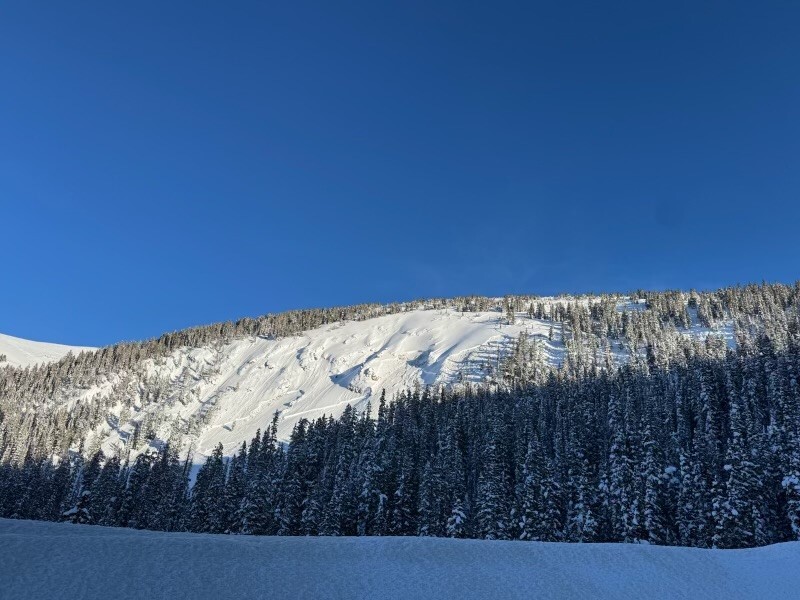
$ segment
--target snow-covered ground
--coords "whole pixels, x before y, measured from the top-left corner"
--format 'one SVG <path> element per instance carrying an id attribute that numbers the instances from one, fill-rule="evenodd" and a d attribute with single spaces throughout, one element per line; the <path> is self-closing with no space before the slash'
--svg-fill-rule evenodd
<path id="1" fill-rule="evenodd" d="M 234 599 L 239 598 L 330 599 L 337 598 L 426 599 L 435 598 L 482 599 L 677 599 L 800 599 L 796 566 L 800 565 L 800 542 L 746 550 L 710 550 L 615 544 L 569 544 L 416 538 L 255 537 L 151 532 L 43 522 L 0 520 L 0 596 L 6 600 L 144 598 Z"/>
<path id="2" fill-rule="evenodd" d="M 71 351 L 74 355 L 84 351 L 94 350 L 94 348 L 70 346 L 66 345 L 32 341 L 0 334 L 0 355 L 6 355 L 6 361 L 0 362 L 0 366 L 9 365 L 17 367 L 31 366 L 36 364 L 57 361 Z"/>

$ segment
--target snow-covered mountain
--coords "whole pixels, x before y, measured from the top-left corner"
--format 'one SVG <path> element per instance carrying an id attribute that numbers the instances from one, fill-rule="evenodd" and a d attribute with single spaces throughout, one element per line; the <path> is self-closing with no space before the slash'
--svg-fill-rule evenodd
<path id="1" fill-rule="evenodd" d="M 226 453 L 232 452 L 270 422 L 275 412 L 279 413 L 278 438 L 287 440 L 294 424 L 301 418 L 312 420 L 323 415 L 338 417 L 349 403 L 360 410 L 370 401 L 376 404 L 384 388 L 388 397 L 418 385 L 451 385 L 463 381 L 482 381 L 486 376 L 487 366 L 496 364 L 523 330 L 540 339 L 548 359 L 555 364 L 564 349 L 560 342 L 547 340 L 549 325 L 535 319 L 521 318 L 513 325 L 507 325 L 501 313 L 459 313 L 452 310 L 419 310 L 362 321 L 331 324 L 296 336 L 273 340 L 258 337 L 238 340 L 222 346 L 180 350 L 147 365 L 150 376 L 177 383 L 183 398 L 168 410 L 172 419 L 210 412 L 197 436 L 196 451 L 205 456 L 221 441 Z M 105 449 L 109 449 L 129 433 L 124 427 L 109 434 Z M 151 406 L 151 410 L 161 413 L 161 406 Z"/>
<path id="2" fill-rule="evenodd" d="M 641 292 L 583 297 L 472 297 L 294 311 L 173 332 L 148 341 L 114 345 L 29 369 L 0 368 L 0 516 L 77 522 L 172 531 L 282 535 L 413 535 L 580 542 L 646 541 L 653 544 L 737 548 L 796 540 L 800 529 L 800 476 L 797 431 L 799 400 L 796 375 L 800 370 L 800 284 L 735 287 L 711 292 Z M 389 404 L 377 411 L 384 389 Z"/>
<path id="3" fill-rule="evenodd" d="M 147 447 L 140 442 L 143 435 L 156 446 L 181 431 L 183 444 L 189 442 L 199 462 L 220 442 L 228 456 L 278 415 L 278 438 L 287 441 L 294 425 L 302 418 L 312 420 L 323 415 L 338 417 L 349 403 L 361 411 L 371 401 L 374 410 L 384 389 L 388 398 L 416 386 L 454 386 L 491 381 L 522 334 L 537 345 L 543 363 L 556 366 L 564 360 L 565 347 L 560 324 L 518 310 L 511 324 L 499 298 L 494 310 L 464 312 L 450 308 L 408 310 L 359 321 L 340 321 L 294 335 L 275 339 L 253 336 L 195 347 L 182 346 L 165 355 L 147 359 L 135 369 L 109 371 L 87 386 L 62 386 L 55 401 L 61 403 L 101 402 L 108 412 L 85 446 L 102 447 L 107 456 L 133 448 L 135 454 Z M 58 359 L 69 351 L 76 353 L 87 348 L 41 344 L 0 335 L 12 366 Z M 627 354 L 621 342 L 609 342 L 614 361 L 624 361 Z M 683 334 L 703 338 L 712 331 L 695 322 Z M 714 331 L 733 344 L 731 326 L 725 323 Z M 639 311 L 639 303 L 621 299 L 619 311 Z"/>
<path id="4" fill-rule="evenodd" d="M 105 600 L 116 597 L 216 599 L 270 597 L 293 598 L 452 598 L 471 599 L 574 598 L 723 599 L 798 598 L 796 570 L 800 556 L 800 541 L 747 550 L 712 550 L 629 544 L 578 544 L 441 539 L 420 537 L 265 537 L 152 532 L 117 528 L 0 519 L 2 597 L 10 600 L 35 598 Z"/>
<path id="5" fill-rule="evenodd" d="M 73 346 L 33 341 L 0 334 L 0 356 L 5 356 L 5 361 L 0 362 L 0 366 L 7 364 L 17 367 L 23 367 L 50 362 L 58 361 L 68 353 L 78 354 L 83 351 L 91 351 L 95 348 Z"/>

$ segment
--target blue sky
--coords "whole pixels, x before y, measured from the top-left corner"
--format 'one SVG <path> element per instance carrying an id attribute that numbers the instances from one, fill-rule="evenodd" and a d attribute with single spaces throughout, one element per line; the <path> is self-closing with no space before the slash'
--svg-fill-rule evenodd
<path id="1" fill-rule="evenodd" d="M 653 288 L 706 288 L 753 281 L 797 280 L 800 173 L 799 3 L 481 3 L 383 2 L 345 3 L 91 2 L 53 3 L 9 2 L 0 7 L 0 258 L 0 332 L 32 339 L 97 345 L 152 336 L 187 326 L 294 308 L 465 294 L 546 293 Z"/>

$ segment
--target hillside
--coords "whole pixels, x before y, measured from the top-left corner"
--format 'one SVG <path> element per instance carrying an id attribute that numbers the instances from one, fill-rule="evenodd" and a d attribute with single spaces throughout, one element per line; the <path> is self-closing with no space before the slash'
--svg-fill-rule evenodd
<path id="1" fill-rule="evenodd" d="M 217 599 L 268 597 L 331 599 L 341 598 L 426 599 L 431 598 L 496 599 L 537 598 L 672 599 L 721 599 L 797 598 L 800 594 L 795 571 L 800 561 L 800 543 L 788 543 L 751 550 L 707 550 L 640 545 L 531 543 L 421 538 L 293 538 L 161 533 L 92 526 L 0 520 L 0 579 L 5 600 L 60 599 L 104 600 L 116 597 Z"/>
<path id="2" fill-rule="evenodd" d="M 72 346 L 34 341 L 18 338 L 0 333 L 0 356 L 5 355 L 6 360 L 0 363 L 0 367 L 6 364 L 16 367 L 23 367 L 57 361 L 61 359 L 68 353 L 78 354 L 83 351 L 91 351 L 95 348 Z"/>
<path id="3" fill-rule="evenodd" d="M 174 404 L 167 413 L 171 422 L 197 415 L 206 417 L 196 433 L 195 450 L 202 456 L 208 456 L 215 445 L 222 442 L 225 454 L 230 454 L 279 414 L 278 439 L 288 440 L 293 426 L 302 418 L 313 420 L 324 415 L 338 417 L 348 404 L 362 410 L 368 401 L 376 404 L 383 389 L 389 397 L 418 385 L 450 385 L 468 381 L 476 383 L 487 379 L 487 366 L 497 367 L 499 359 L 507 354 L 521 332 L 540 339 L 547 362 L 557 364 L 563 353 L 563 343 L 547 340 L 549 324 L 541 320 L 520 317 L 514 325 L 507 325 L 503 314 L 496 312 L 461 313 L 451 310 L 416 310 L 362 321 L 336 323 L 281 339 L 245 338 L 221 346 L 177 351 L 163 360 L 148 363 L 148 374 L 161 381 L 180 382 L 182 401 Z M 110 451 L 131 433 L 130 425 L 108 433 L 103 449 Z M 149 409 L 164 421 L 163 407 L 156 405 Z M 89 395 L 102 391 L 100 387 L 85 392 Z"/>
<path id="4" fill-rule="evenodd" d="M 170 531 L 301 536 L 425 536 L 559 542 L 633 542 L 706 548 L 746 548 L 800 539 L 800 284 L 734 287 L 712 292 L 643 292 L 575 298 L 470 298 L 297 311 L 190 329 L 143 342 L 120 344 L 28 369 L 0 368 L 0 516 Z"/>
<path id="5" fill-rule="evenodd" d="M 86 378 L 70 377 L 40 400 L 60 410 L 95 407 L 102 412 L 79 432 L 85 437 L 84 448 L 102 447 L 106 455 L 142 451 L 148 439 L 154 449 L 180 435 L 182 448 L 191 448 L 200 462 L 220 442 L 226 455 L 231 455 L 238 447 L 271 422 L 274 414 L 278 413 L 278 439 L 287 441 L 294 425 L 302 418 L 313 420 L 324 415 L 337 418 L 348 404 L 361 411 L 371 401 L 374 410 L 383 389 L 388 398 L 416 386 L 451 387 L 499 382 L 503 361 L 512 353 L 521 335 L 535 347 L 541 368 L 558 368 L 565 361 L 565 337 L 573 337 L 571 325 L 551 318 L 556 307 L 601 305 L 602 298 L 565 298 L 540 300 L 539 314 L 529 308 L 532 304 L 518 300 L 512 324 L 503 299 L 485 299 L 482 309 L 463 311 L 452 301 L 436 304 L 413 303 L 407 310 L 361 320 L 341 320 L 290 335 L 246 335 L 194 345 L 188 344 L 124 367 L 101 368 Z M 724 337 L 730 346 L 734 343 L 730 319 L 720 319 L 711 328 L 700 325 L 696 311 L 688 311 L 689 325 L 678 334 L 701 341 L 710 333 Z M 592 336 L 595 355 L 603 344 L 615 364 L 624 364 L 630 351 L 626 339 Z M 647 316 L 643 304 L 618 296 L 607 299 L 617 319 L 632 312 Z M 28 363 L 36 358 L 64 354 L 71 348 L 26 342 Z M 20 351 L 9 355 L 11 365 L 23 364 Z"/>

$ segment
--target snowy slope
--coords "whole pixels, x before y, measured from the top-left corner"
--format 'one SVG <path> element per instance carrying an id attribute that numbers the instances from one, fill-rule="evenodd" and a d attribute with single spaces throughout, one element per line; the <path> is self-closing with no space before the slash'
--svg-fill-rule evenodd
<path id="1" fill-rule="evenodd" d="M 0 362 L 0 366 L 9 365 L 17 367 L 31 366 L 38 363 L 52 362 L 60 359 L 70 351 L 74 354 L 95 349 L 93 348 L 72 346 L 32 341 L 0 334 L 0 355 L 6 355 L 6 362 Z"/>
<path id="2" fill-rule="evenodd" d="M 152 532 L 43 522 L 0 520 L 0 594 L 5 600 L 30 599 L 186 598 L 197 600 L 224 598 L 358 598 L 407 599 L 426 598 L 494 599 L 578 598 L 721 599 L 800 598 L 796 569 L 800 561 L 800 542 L 746 550 L 711 550 L 616 544 L 570 544 L 417 538 L 255 537 Z"/>
<path id="3" fill-rule="evenodd" d="M 147 362 L 148 380 L 166 381 L 171 395 L 169 405 L 148 406 L 133 419 L 142 422 L 150 411 L 162 415 L 157 433 L 165 440 L 171 425 L 195 415 L 207 415 L 196 438 L 195 449 L 201 455 L 207 455 L 219 441 L 228 454 L 270 423 L 275 412 L 279 412 L 279 439 L 286 440 L 298 419 L 340 415 L 348 404 L 361 409 L 371 400 L 375 409 L 382 389 L 390 400 L 394 394 L 419 385 L 455 385 L 465 381 L 477 382 L 486 379 L 489 368 L 496 368 L 500 356 L 509 351 L 522 331 L 539 340 L 546 359 L 554 364 L 562 357 L 563 347 L 559 341 L 548 341 L 550 323 L 520 315 L 514 325 L 508 325 L 500 312 L 461 313 L 453 310 L 417 310 L 362 321 L 331 324 L 299 335 L 276 340 L 253 338 L 237 340 L 224 346 L 176 350 L 169 357 Z M 133 428 L 129 425 L 105 429 L 103 449 L 109 452 L 121 447 Z M 81 392 L 82 397 L 109 394 L 119 382 L 113 378 L 95 388 Z"/>
<path id="4" fill-rule="evenodd" d="M 416 385 L 451 386 L 488 381 L 524 331 L 530 343 L 537 343 L 543 362 L 556 366 L 565 359 L 559 324 L 518 313 L 510 326 L 503 311 L 461 312 L 451 309 L 419 309 L 358 321 L 339 322 L 280 339 L 247 338 L 195 348 L 183 347 L 159 358 L 145 360 L 133 370 L 110 372 L 88 386 L 59 390 L 53 401 L 70 405 L 86 401 L 106 401 L 110 407 L 88 446 L 102 447 L 106 455 L 127 453 L 138 429 L 140 442 L 145 435 L 156 446 L 179 435 L 193 450 L 198 463 L 220 442 L 229 456 L 245 441 L 250 441 L 258 429 L 266 428 L 278 412 L 278 439 L 288 440 L 293 426 L 302 418 L 312 420 L 323 415 L 338 417 L 348 404 L 362 410 L 370 401 L 375 411 L 382 390 L 386 389 L 387 399 Z M 7 353 L 12 363 L 34 361 L 68 351 L 70 347 L 41 345 L 0 335 L 0 341 L 15 349 Z M 701 338 L 712 332 L 695 325 L 684 334 Z M 616 361 L 626 360 L 625 350 L 615 342 L 612 350 Z M 732 344 L 730 329 L 713 332 L 727 336 Z M 146 448 L 139 442 L 133 454 Z M 633 308 L 622 302 L 620 310 Z"/>

